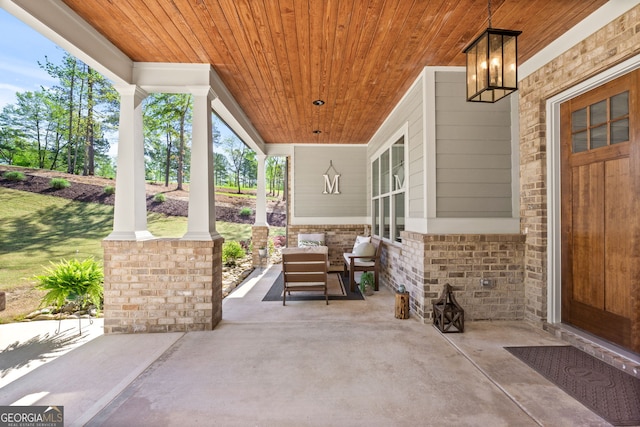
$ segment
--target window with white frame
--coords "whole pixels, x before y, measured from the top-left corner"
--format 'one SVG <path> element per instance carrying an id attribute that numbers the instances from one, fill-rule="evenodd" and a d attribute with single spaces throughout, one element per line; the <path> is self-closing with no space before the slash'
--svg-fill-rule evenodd
<path id="1" fill-rule="evenodd" d="M 404 230 L 405 222 L 405 144 L 404 135 L 373 160 L 371 173 L 372 183 L 372 234 L 384 239 L 400 242 L 400 232 Z"/>

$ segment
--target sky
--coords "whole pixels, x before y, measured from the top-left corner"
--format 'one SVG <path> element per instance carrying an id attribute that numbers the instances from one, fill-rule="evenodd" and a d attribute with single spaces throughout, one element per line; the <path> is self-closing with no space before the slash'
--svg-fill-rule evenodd
<path id="1" fill-rule="evenodd" d="M 60 64 L 65 51 L 43 36 L 3 9 L 0 9 L 0 108 L 16 102 L 15 92 L 35 91 L 39 90 L 41 86 L 48 87 L 55 85 L 57 81 L 49 76 L 46 72 L 39 67 L 38 62 L 44 63 L 46 56 L 53 63 Z"/>
<path id="2" fill-rule="evenodd" d="M 36 91 L 43 87 L 51 87 L 58 84 L 57 80 L 49 76 L 44 70 L 39 67 L 38 62 L 44 63 L 47 57 L 53 64 L 60 64 L 65 53 L 63 49 L 0 7 L 0 109 L 9 104 L 14 104 L 16 100 L 16 92 Z M 118 136 L 108 136 L 111 146 L 110 155 L 116 155 L 117 143 L 113 140 Z M 233 134 L 223 123 L 219 129 L 223 138 Z"/>

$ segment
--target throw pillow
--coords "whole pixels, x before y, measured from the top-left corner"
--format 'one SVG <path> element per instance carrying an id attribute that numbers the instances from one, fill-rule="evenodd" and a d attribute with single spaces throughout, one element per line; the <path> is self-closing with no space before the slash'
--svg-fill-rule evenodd
<path id="1" fill-rule="evenodd" d="M 352 253 L 355 253 L 355 250 L 360 244 L 365 243 L 370 243 L 371 241 L 371 237 L 369 236 L 357 236 L 352 251 Z"/>
<path id="2" fill-rule="evenodd" d="M 312 247 L 323 246 L 323 243 L 325 243 L 320 241 L 306 240 L 301 240 L 298 242 L 298 246 L 301 247 Z"/>
<path id="3" fill-rule="evenodd" d="M 354 255 L 367 257 L 368 256 L 375 256 L 376 250 L 375 246 L 369 242 L 365 242 L 357 246 L 354 250 Z M 371 259 L 363 258 L 357 258 L 355 262 L 364 262 L 371 261 Z"/>
<path id="4" fill-rule="evenodd" d="M 321 246 L 325 246 L 325 237 L 324 233 L 302 233 L 298 235 L 298 247 Z"/>

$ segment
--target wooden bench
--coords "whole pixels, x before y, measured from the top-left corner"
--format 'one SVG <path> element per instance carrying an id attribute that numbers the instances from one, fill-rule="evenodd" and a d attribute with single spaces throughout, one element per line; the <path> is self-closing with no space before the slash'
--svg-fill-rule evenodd
<path id="1" fill-rule="evenodd" d="M 354 292 L 356 286 L 354 272 L 361 272 L 370 271 L 374 273 L 374 287 L 377 292 L 379 289 L 379 268 L 382 245 L 380 241 L 375 241 L 372 239 L 371 244 L 373 244 L 376 248 L 374 257 L 370 255 L 366 256 L 359 256 L 352 253 L 344 253 L 344 273 L 345 277 L 348 271 L 349 275 L 350 290 Z"/>

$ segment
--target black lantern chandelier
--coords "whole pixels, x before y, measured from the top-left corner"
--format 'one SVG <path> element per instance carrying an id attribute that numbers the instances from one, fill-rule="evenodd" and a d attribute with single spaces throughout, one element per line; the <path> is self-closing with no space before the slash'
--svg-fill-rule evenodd
<path id="1" fill-rule="evenodd" d="M 521 34 L 521 31 L 497 29 L 491 28 L 491 0 L 488 0 L 488 9 L 489 13 L 488 28 L 465 49 L 466 59 L 467 101 L 474 102 L 486 102 L 493 103 L 517 90 L 517 36 Z"/>

